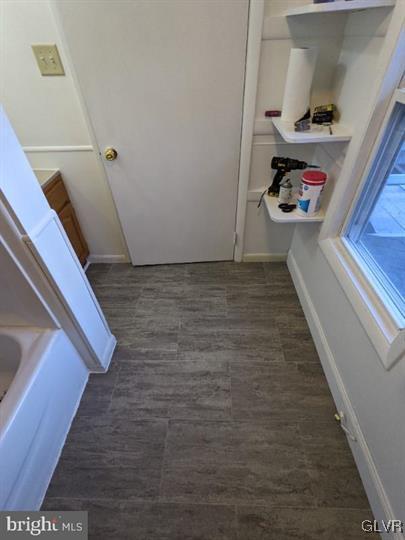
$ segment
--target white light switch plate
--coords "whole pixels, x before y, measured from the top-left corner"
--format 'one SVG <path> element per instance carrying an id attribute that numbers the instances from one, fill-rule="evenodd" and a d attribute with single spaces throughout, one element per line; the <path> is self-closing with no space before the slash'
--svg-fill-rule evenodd
<path id="1" fill-rule="evenodd" d="M 45 76 L 65 75 L 64 69 L 62 64 L 56 44 L 37 44 L 32 46 L 32 48 L 38 64 L 41 74 Z"/>

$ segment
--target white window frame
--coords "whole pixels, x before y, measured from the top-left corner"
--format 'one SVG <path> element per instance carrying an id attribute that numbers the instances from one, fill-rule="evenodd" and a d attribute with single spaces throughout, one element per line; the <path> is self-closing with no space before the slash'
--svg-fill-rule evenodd
<path id="1" fill-rule="evenodd" d="M 368 183 L 367 187 L 362 183 L 355 201 L 346 217 L 341 233 L 341 241 L 367 277 L 372 283 L 376 283 L 376 277 L 373 273 L 381 275 L 384 273 L 376 267 L 371 270 L 366 259 L 371 258 L 365 252 L 361 255 L 353 240 L 348 237 L 349 229 L 358 240 L 362 234 L 381 192 L 385 185 L 386 165 L 381 164 L 381 160 L 386 160 L 389 149 L 392 161 L 394 149 L 390 147 L 393 133 L 395 126 L 390 122 L 397 104 L 405 105 L 405 89 L 397 89 L 394 93 L 384 124 L 380 131 L 380 136 L 370 159 L 369 173 L 363 179 Z M 398 308 L 391 297 L 382 286 L 375 286 L 376 293 L 381 299 L 389 311 L 393 320 L 393 324 L 399 329 L 405 328 L 405 316 Z M 358 223 L 353 223 L 353 216 L 357 214 Z M 381 153 L 377 162 L 375 160 L 377 151 Z M 369 174 L 373 177 L 369 184 Z M 359 210 L 362 217 L 359 221 Z M 405 267 L 404 269 L 404 280 L 405 278 Z M 373 169 L 371 171 L 371 161 Z M 363 256 L 364 260 L 360 261 Z"/>
<path id="2" fill-rule="evenodd" d="M 319 244 L 334 273 L 376 350 L 385 369 L 389 370 L 400 360 L 405 357 L 405 329 L 399 327 L 398 320 L 393 314 L 382 297 L 365 274 L 347 246 L 343 236 L 348 223 L 361 195 L 376 154 L 379 148 L 394 107 L 397 102 L 405 103 L 405 89 L 398 88 L 405 69 L 405 31 L 403 26 L 405 15 L 404 4 L 397 3 L 380 57 L 380 62 L 376 69 L 374 95 L 370 102 L 370 106 L 357 126 L 356 132 L 349 146 L 346 158 L 327 212 L 326 218 L 320 231 Z"/>

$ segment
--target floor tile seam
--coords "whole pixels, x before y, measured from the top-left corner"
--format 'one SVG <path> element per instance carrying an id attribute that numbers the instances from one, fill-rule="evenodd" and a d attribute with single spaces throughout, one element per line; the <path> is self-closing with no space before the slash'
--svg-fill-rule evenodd
<path id="1" fill-rule="evenodd" d="M 323 509 L 336 510 L 342 510 L 342 507 L 331 505 L 326 505 L 322 507 L 317 506 L 313 505 L 281 504 L 252 504 L 248 502 L 247 504 L 244 503 L 236 505 L 239 510 L 243 507 L 251 507 L 265 510 L 266 509 L 278 509 L 283 510 L 281 509 L 302 510 L 319 510 Z M 361 509 L 352 507 L 348 507 L 344 509 L 355 510 L 363 510 Z"/>
<path id="2" fill-rule="evenodd" d="M 120 419 L 130 424 L 140 425 L 144 424 L 146 425 L 159 424 L 159 423 L 163 424 L 169 419 L 166 417 L 134 418 L 129 419 L 126 416 L 123 420 L 121 416 Z M 97 419 L 101 418 L 114 420 L 117 421 L 117 413 L 104 412 L 96 417 Z M 94 419 L 94 415 L 82 415 L 78 417 L 76 423 L 80 423 L 81 419 L 83 418 L 87 420 Z M 97 426 L 101 428 L 104 426 L 98 426 L 93 423 L 90 427 L 90 429 L 97 429 Z M 75 427 L 73 427 L 71 433 L 74 434 Z M 90 432 L 87 430 L 86 434 Z"/>
<path id="3" fill-rule="evenodd" d="M 235 504 L 234 512 L 235 516 L 235 524 L 236 540 L 245 540 L 240 537 L 240 523 L 239 508 L 237 504 Z"/>
<path id="4" fill-rule="evenodd" d="M 161 495 L 155 504 L 163 504 L 168 506 L 172 505 L 177 506 L 182 506 L 211 507 L 209 506 L 216 507 L 226 507 L 230 508 L 234 510 L 238 503 L 225 501 L 221 502 L 215 502 L 207 500 L 208 501 L 195 501 L 191 500 L 186 502 L 177 500 L 168 496 Z"/>
<path id="5" fill-rule="evenodd" d="M 253 360 L 249 359 L 243 360 L 235 359 L 229 360 L 230 364 L 235 365 L 247 366 L 249 365 L 263 367 L 278 367 L 278 368 L 291 366 L 291 362 L 284 360 L 264 360 L 259 358 Z M 282 353 L 284 359 L 284 352 L 281 350 L 280 352 Z"/>
<path id="6" fill-rule="evenodd" d="M 168 420 L 172 422 L 186 423 L 194 425 L 198 423 L 209 424 L 236 424 L 255 426 L 253 425 L 262 426 L 266 426 L 270 428 L 273 424 L 285 424 L 285 419 L 253 418 L 231 418 L 227 419 L 203 418 L 165 417 L 161 417 L 157 416 L 150 419 Z M 299 421 L 289 421 L 288 425 L 296 427 Z M 138 420 L 150 420 L 148 418 Z"/>
<path id="7" fill-rule="evenodd" d="M 159 500 L 161 496 L 164 477 L 165 466 L 166 460 L 166 456 L 168 449 L 169 427 L 170 421 L 171 420 L 167 419 L 166 424 L 166 429 L 163 447 L 162 457 L 160 471 L 160 477 L 158 493 Z"/>
<path id="8" fill-rule="evenodd" d="M 96 283 L 92 283 L 91 278 L 91 274 L 89 277 L 88 272 L 90 271 L 91 265 L 91 263 L 88 268 L 85 272 L 87 278 L 91 285 L 92 286 L 97 284 L 97 279 L 101 278 L 99 277 L 101 276 L 97 276 L 97 272 L 95 277 L 96 279 Z M 112 269 L 112 265 L 110 264 L 109 263 L 109 267 L 106 271 L 104 275 L 102 275 L 101 279 L 103 280 L 107 278 Z M 103 273 L 100 269 L 101 274 Z"/>
<path id="9" fill-rule="evenodd" d="M 167 384 L 176 378 L 189 380 L 193 378 L 195 383 L 200 382 L 206 384 L 207 382 L 218 383 L 218 379 L 223 378 L 226 384 L 229 378 L 229 372 L 226 366 L 219 366 L 214 359 L 210 360 L 189 360 L 180 365 L 175 361 L 142 361 L 138 363 L 136 368 L 134 361 L 130 368 L 123 368 L 123 372 L 130 370 L 129 376 L 136 375 L 136 382 L 147 381 L 152 383 L 151 378 L 155 377 L 159 379 L 157 382 L 157 388 L 164 386 L 168 388 Z M 168 376 L 167 382 L 160 380 L 164 376 Z M 127 378 L 119 384 L 125 383 Z M 206 365 L 209 361 L 211 365 Z"/>
<path id="10" fill-rule="evenodd" d="M 232 381 L 232 367 L 230 362 L 228 362 L 229 375 L 229 379 L 230 399 L 230 410 L 231 420 L 234 421 L 234 412 L 233 397 L 233 393 L 232 386 L 233 388 Z"/>
<path id="11" fill-rule="evenodd" d="M 165 467 L 164 472 L 170 475 L 181 473 L 198 473 L 208 468 L 215 470 L 216 473 L 220 472 L 231 473 L 237 472 L 242 469 L 246 472 L 251 472 L 253 468 L 257 473 L 264 473 L 268 472 L 269 466 L 269 462 L 265 461 L 265 457 L 259 460 L 256 455 L 254 458 L 246 457 L 242 459 L 237 459 L 232 455 L 232 459 L 228 456 L 220 457 L 214 456 L 207 459 L 200 458 L 198 462 L 188 463 L 184 464 L 182 460 L 176 460 L 174 457 Z M 280 462 L 278 470 L 286 473 L 291 473 L 292 468 L 290 463 L 284 462 Z M 295 460 L 293 469 L 297 469 L 296 462 Z M 263 497 L 257 496 L 258 500 Z M 231 452 L 223 452 L 229 454 Z M 220 483 L 223 485 L 224 481 Z M 312 498 L 316 498 L 311 495 Z"/>
<path id="12" fill-rule="evenodd" d="M 120 346 L 128 349 L 135 354 L 138 353 L 143 353 L 153 351 L 151 352 L 155 352 L 158 354 L 163 353 L 169 353 L 178 352 L 171 349 L 151 349 L 143 347 L 139 347 L 131 348 L 131 346 L 120 345 L 119 341 L 118 344 L 119 348 Z M 132 359 L 120 359 L 120 362 L 125 363 L 135 363 L 140 361 L 133 359 Z"/>
<path id="13" fill-rule="evenodd" d="M 85 456 L 106 457 L 119 458 L 120 456 L 125 457 L 132 457 L 141 460 L 145 459 L 139 455 L 148 452 L 146 456 L 150 457 L 150 449 L 145 446 L 145 450 L 140 451 L 132 450 L 134 451 L 126 450 L 114 450 L 110 449 L 106 450 L 97 450 L 83 448 L 83 444 L 78 444 L 74 447 L 79 448 L 81 456 Z M 82 463 L 78 463 L 78 454 L 72 454 L 73 450 L 66 450 L 61 459 L 63 463 L 67 462 L 71 463 L 72 461 L 79 468 L 91 469 L 95 468 L 93 464 L 83 467 Z M 102 467 L 106 469 L 117 467 L 119 465 L 109 465 L 103 464 Z M 130 469 L 135 468 L 135 466 L 126 464 L 124 468 Z M 152 466 L 151 471 L 161 467 L 159 467 Z"/>
<path id="14" fill-rule="evenodd" d="M 235 497 L 231 498 L 225 498 L 221 501 L 207 500 L 203 502 L 197 501 L 199 503 L 193 502 L 197 504 L 217 506 L 242 507 L 246 506 L 261 507 L 265 507 L 271 509 L 294 508 L 294 506 L 290 504 L 285 504 L 265 502 L 263 497 L 244 499 Z M 184 504 L 189 504 L 188 499 L 189 495 L 176 495 L 169 497 L 163 497 L 158 500 L 162 502 Z M 308 509 L 329 508 L 327 507 L 318 507 L 311 504 L 301 506 L 304 509 Z M 361 507 L 355 510 L 362 510 Z M 190 504 L 194 503 L 190 500 Z M 341 510 L 346 509 L 342 507 Z"/>
<path id="15" fill-rule="evenodd" d="M 48 501 L 60 499 L 68 501 L 77 501 L 104 502 L 132 504 L 147 505 L 177 506 L 182 507 L 186 506 L 205 507 L 228 507 L 234 509 L 236 505 L 233 503 L 230 504 L 225 502 L 224 503 L 202 502 L 191 501 L 186 503 L 182 502 L 172 501 L 167 498 L 163 499 L 156 498 L 136 498 L 132 499 L 124 498 L 98 497 L 77 497 L 55 496 L 49 496 Z"/>
<path id="16" fill-rule="evenodd" d="M 131 422 L 145 422 L 150 421 L 151 423 L 154 421 L 172 421 L 177 422 L 190 423 L 194 424 L 198 422 L 207 423 L 224 423 L 224 424 L 232 422 L 242 424 L 253 424 L 262 425 L 267 421 L 263 420 L 257 420 L 249 418 L 244 419 L 221 418 L 210 418 L 175 416 L 140 416 L 135 419 L 132 419 Z M 112 415 L 116 414 L 113 409 L 110 413 L 108 410 L 105 414 Z M 93 415 L 85 415 L 84 418 L 93 418 Z"/>
<path id="17" fill-rule="evenodd" d="M 290 363 L 286 358 L 286 353 L 282 343 L 281 336 L 279 333 L 280 351 L 282 355 L 283 359 L 280 363 L 284 364 L 285 365 L 290 365 Z"/>
<path id="18" fill-rule="evenodd" d="M 343 509 L 348 510 L 363 510 L 366 508 L 330 506 L 323 505 L 322 507 L 310 505 L 288 505 L 273 503 L 264 504 L 255 503 L 249 499 L 244 502 L 226 502 L 198 501 L 183 502 L 176 500 L 170 500 L 170 497 L 156 498 L 150 497 L 145 499 L 139 498 L 132 499 L 115 497 L 84 497 L 54 496 L 53 495 L 47 498 L 48 501 L 62 499 L 68 501 L 77 501 L 104 502 L 134 504 L 144 504 L 149 506 L 154 505 L 176 506 L 217 507 L 229 507 L 237 510 L 248 507 L 273 510 L 273 509 L 314 510 L 327 509 L 339 511 Z"/>
<path id="19" fill-rule="evenodd" d="M 91 504 L 92 503 L 103 502 L 135 504 L 146 504 L 150 505 L 159 503 L 158 495 L 152 495 L 148 497 L 142 497 L 120 498 L 117 497 L 112 499 L 109 497 L 101 497 L 81 496 L 77 497 L 67 496 L 55 496 L 51 495 L 53 496 L 47 497 L 48 500 L 61 499 L 68 501 L 84 501 Z"/>
<path id="20" fill-rule="evenodd" d="M 148 360 L 150 359 L 145 360 L 126 360 L 122 362 L 127 366 L 123 369 L 128 369 L 128 366 L 135 365 L 142 367 L 143 365 L 147 367 L 155 365 L 155 366 L 162 365 L 178 365 L 181 360 L 179 359 Z M 200 359 L 192 359 L 188 360 L 183 360 L 183 363 L 180 365 L 190 365 L 209 361 L 213 363 L 217 360 L 213 359 L 206 359 L 208 360 Z M 207 368 L 200 368 L 213 373 L 224 374 L 229 374 L 225 367 L 223 371 L 211 369 Z M 178 372 L 184 374 L 188 373 L 192 374 L 194 372 L 190 371 L 191 372 Z M 221 360 L 221 362 L 226 362 L 226 360 Z M 169 352 L 174 352 L 173 350 Z"/>
<path id="21" fill-rule="evenodd" d="M 140 364 L 144 362 L 155 363 L 175 363 L 179 361 L 177 357 L 174 359 L 154 359 L 156 360 L 150 359 L 141 359 L 121 358 L 120 360 L 121 364 Z M 173 353 L 173 349 L 158 349 L 156 353 Z M 135 352 L 140 352 L 146 351 L 146 349 L 140 350 L 135 350 Z M 155 349 L 148 349 L 149 351 L 153 351 Z M 176 355 L 178 354 L 176 350 Z"/>
<path id="22" fill-rule="evenodd" d="M 305 464 L 305 471 L 308 476 L 311 483 L 310 488 L 313 498 L 317 507 L 319 507 L 319 501 L 318 494 L 313 488 L 313 477 L 310 472 L 314 470 L 314 468 L 311 464 L 308 456 L 306 451 L 305 450 L 305 446 L 301 436 L 300 425 L 298 425 L 298 439 L 300 439 L 301 443 L 301 447 L 303 456 L 303 460 Z"/>
<path id="23" fill-rule="evenodd" d="M 118 377 L 121 372 L 121 366 L 119 366 L 119 371 L 117 375 L 117 377 L 113 386 L 113 387 L 109 401 L 108 408 L 107 406 L 106 414 L 111 414 L 111 409 L 114 398 L 114 394 L 116 393 L 118 384 Z"/>
<path id="24" fill-rule="evenodd" d="M 331 416 L 330 420 L 319 419 L 316 423 L 316 427 L 321 426 L 321 427 L 332 426 L 337 427 L 336 424 L 336 420 L 332 417 Z M 310 426 L 314 424 L 313 423 L 312 421 L 308 419 L 309 420 L 300 421 L 300 428 L 306 425 Z M 342 438 L 337 436 L 339 435 L 346 437 L 343 432 L 343 430 L 341 434 L 338 430 L 335 437 L 337 438 Z M 305 433 L 300 429 L 300 437 L 303 438 L 305 437 Z"/>
<path id="25" fill-rule="evenodd" d="M 275 321 L 272 315 L 266 320 L 259 316 L 255 318 L 258 320 L 248 320 L 244 321 L 242 316 L 237 318 L 235 325 L 230 325 L 234 317 L 230 316 L 225 317 L 223 316 L 217 317 L 225 321 L 221 324 L 224 326 L 212 325 L 212 322 L 216 317 L 215 315 L 209 316 L 202 315 L 206 317 L 206 322 L 211 323 L 211 325 L 205 328 L 202 320 L 200 324 L 190 321 L 189 327 L 190 331 L 196 330 L 197 331 L 204 330 L 215 331 L 222 330 L 220 331 L 238 332 L 241 330 L 245 330 L 252 331 L 252 333 L 263 333 L 267 334 L 270 330 L 276 330 L 279 334 L 279 330 L 274 323 Z M 263 328 L 254 325 L 258 322 L 263 325 Z M 264 327 L 267 324 L 272 324 L 272 326 Z M 226 321 L 229 324 L 224 325 Z"/>
<path id="26" fill-rule="evenodd" d="M 332 508 L 336 510 L 345 511 L 345 510 L 362 511 L 368 511 L 372 513 L 372 509 L 369 505 L 365 506 L 352 506 L 354 505 L 346 506 L 331 505 L 319 503 L 318 504 L 317 508 L 322 509 L 327 509 Z"/>
<path id="27" fill-rule="evenodd" d="M 114 393 L 116 387 L 118 382 L 119 375 L 121 370 L 121 366 L 119 364 L 116 369 L 117 369 L 117 374 L 116 374 L 114 382 L 112 386 L 112 391 L 110 396 L 108 400 L 108 405 L 106 410 L 104 414 L 108 414 L 110 411 Z M 76 417 L 79 418 L 81 417 L 80 412 L 80 403 Z M 85 390 L 86 392 L 87 384 L 84 390 L 83 395 L 84 396 L 85 394 Z M 94 415 L 86 415 L 84 416 L 90 417 L 94 417 Z"/>
<path id="28" fill-rule="evenodd" d="M 235 540 L 238 540 L 239 538 L 239 522 L 237 504 L 233 505 L 233 524 L 235 536 Z"/>
<path id="29" fill-rule="evenodd" d="M 177 352 L 178 348 L 178 343 L 176 343 L 176 348 L 168 348 L 170 349 L 164 348 L 165 349 L 158 348 L 152 347 L 154 348 L 144 347 L 133 347 L 130 345 L 120 345 L 123 347 L 128 348 L 133 351 L 136 352 L 154 352 L 158 353 L 163 352 L 161 353 L 168 352 Z"/>
<path id="30" fill-rule="evenodd" d="M 109 274 L 112 272 L 113 264 L 114 263 L 110 263 L 106 273 L 106 277 L 110 275 Z"/>

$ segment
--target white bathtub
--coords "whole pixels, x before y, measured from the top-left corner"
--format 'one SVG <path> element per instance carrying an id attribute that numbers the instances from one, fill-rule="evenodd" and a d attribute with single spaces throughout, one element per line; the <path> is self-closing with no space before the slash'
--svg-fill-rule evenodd
<path id="1" fill-rule="evenodd" d="M 88 377 L 88 371 L 63 331 L 43 331 L 21 327 L 8 328 L 0 327 L 0 411 L 0 509 L 9 510 L 32 510 L 39 509 L 58 459 Z"/>
<path id="2" fill-rule="evenodd" d="M 6 328 L 0 328 L 0 441 L 5 436 L 28 392 L 36 372 L 40 367 L 42 358 L 52 336 L 52 333 L 38 331 L 38 330 L 21 327 Z"/>

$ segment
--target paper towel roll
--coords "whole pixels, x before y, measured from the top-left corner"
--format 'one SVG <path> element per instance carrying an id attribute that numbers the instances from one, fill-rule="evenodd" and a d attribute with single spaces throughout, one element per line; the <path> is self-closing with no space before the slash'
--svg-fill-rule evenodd
<path id="1" fill-rule="evenodd" d="M 294 122 L 301 118 L 306 112 L 310 104 L 310 92 L 316 64 L 317 52 L 316 48 L 292 48 L 290 54 L 286 82 L 283 101 L 281 120 L 288 122 Z"/>

